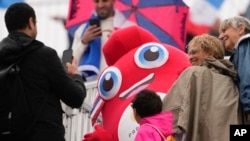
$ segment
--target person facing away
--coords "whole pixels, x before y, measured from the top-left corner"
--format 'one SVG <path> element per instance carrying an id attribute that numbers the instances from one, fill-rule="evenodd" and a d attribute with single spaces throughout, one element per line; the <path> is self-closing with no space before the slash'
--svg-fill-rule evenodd
<path id="1" fill-rule="evenodd" d="M 76 30 L 72 44 L 73 54 L 79 61 L 79 70 L 85 77 L 87 81 L 96 80 L 99 74 L 103 69 L 107 67 L 104 56 L 103 57 L 102 47 L 109 37 L 114 30 L 136 24 L 126 19 L 124 15 L 118 10 L 114 8 L 114 4 L 115 0 L 93 0 L 95 9 L 91 18 L 96 18 L 100 20 L 100 27 L 95 25 L 91 26 L 89 22 L 84 23 Z"/>
<path id="2" fill-rule="evenodd" d="M 36 23 L 37 21 L 34 9 L 29 5 L 25 3 L 13 3 L 7 10 L 5 14 L 5 23 L 9 34 L 0 43 L 0 67 L 7 66 L 24 57 L 24 58 L 20 64 L 20 74 L 29 105 L 32 115 L 38 115 L 35 124 L 26 137 L 21 139 L 16 137 L 15 133 L 11 136 L 13 141 L 19 140 L 34 141 L 64 141 L 65 130 L 62 121 L 62 117 L 63 111 L 61 105 L 61 101 L 73 108 L 80 108 L 86 95 L 86 91 L 84 83 L 81 76 L 78 73 L 76 59 L 73 59 L 72 63 L 66 63 L 67 70 L 65 71 L 55 50 L 45 45 L 36 39 L 37 33 L 37 28 Z M 13 127 L 16 128 L 21 128 L 21 130 L 27 130 L 21 127 Z M 31 54 L 26 53 L 33 50 Z M 23 110 L 21 106 L 19 110 Z M 45 98 L 45 104 L 43 102 Z M 16 131 L 17 135 L 18 131 Z"/>
<path id="3" fill-rule="evenodd" d="M 243 108 L 244 117 L 245 121 L 244 122 L 248 124 L 250 123 L 250 72 L 250 64 L 249 66 L 250 60 L 250 22 L 247 18 L 240 16 L 236 16 L 224 20 L 221 22 L 219 30 L 219 37 L 223 43 L 226 49 L 232 53 L 229 60 L 233 63 L 236 69 L 238 77 L 238 81 L 237 81 L 240 93 L 240 98 Z"/>
<path id="4" fill-rule="evenodd" d="M 201 34 L 203 35 L 196 36 L 188 43 L 188 55 L 192 65 L 182 72 L 181 74 L 169 90 L 163 100 L 163 111 L 172 111 L 174 119 L 174 127 L 173 127 L 175 135 L 178 135 L 178 140 L 191 141 L 229 141 L 229 128 L 231 124 L 241 124 L 242 121 L 240 112 L 239 101 L 239 92 L 236 83 L 235 83 L 237 75 L 232 63 L 228 60 L 223 59 L 224 57 L 224 48 L 220 40 L 217 38 L 208 34 Z"/>
<path id="5" fill-rule="evenodd" d="M 132 102 L 132 106 L 135 120 L 139 123 L 139 128 L 137 131 L 136 138 L 135 136 L 135 141 L 165 141 L 166 137 L 172 138 L 173 130 L 172 131 L 173 120 L 172 113 L 170 112 L 162 112 L 162 101 L 159 95 L 157 95 L 154 91 L 150 90 L 144 89 L 137 94 Z"/>

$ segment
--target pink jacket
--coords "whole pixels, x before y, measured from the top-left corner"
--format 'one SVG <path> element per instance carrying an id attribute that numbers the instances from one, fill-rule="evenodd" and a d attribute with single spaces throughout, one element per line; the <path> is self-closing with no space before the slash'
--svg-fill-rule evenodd
<path id="1" fill-rule="evenodd" d="M 173 127 L 173 117 L 171 112 L 163 112 L 161 113 L 150 117 L 146 117 L 141 119 L 139 125 L 140 123 L 140 128 L 138 129 L 137 134 L 135 138 L 135 141 L 163 141 L 163 140 L 162 136 L 158 133 L 156 129 L 155 129 L 149 125 L 146 124 L 150 124 L 158 128 L 165 137 L 166 137 L 173 134 L 172 125 Z"/>

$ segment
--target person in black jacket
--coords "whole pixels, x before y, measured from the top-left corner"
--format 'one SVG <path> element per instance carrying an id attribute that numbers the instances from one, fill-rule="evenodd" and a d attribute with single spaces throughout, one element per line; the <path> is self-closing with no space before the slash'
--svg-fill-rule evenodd
<path id="1" fill-rule="evenodd" d="M 82 77 L 78 74 L 77 65 L 77 60 L 73 59 L 72 63 L 67 63 L 65 71 L 55 50 L 45 45 L 36 39 L 37 31 L 35 10 L 31 6 L 25 3 L 15 3 L 8 8 L 5 14 L 5 22 L 9 35 L 0 42 L 0 66 L 9 65 L 23 57 L 24 58 L 20 64 L 20 74 L 28 101 L 30 110 L 33 115 L 38 115 L 34 126 L 27 136 L 21 140 L 30 141 L 64 141 L 65 130 L 63 125 L 62 118 L 63 111 L 61 105 L 61 101 L 73 108 L 80 108 L 86 96 L 86 89 Z M 12 140 L 20 140 L 16 135 L 14 134 Z M 33 51 L 28 54 L 32 49 Z"/>

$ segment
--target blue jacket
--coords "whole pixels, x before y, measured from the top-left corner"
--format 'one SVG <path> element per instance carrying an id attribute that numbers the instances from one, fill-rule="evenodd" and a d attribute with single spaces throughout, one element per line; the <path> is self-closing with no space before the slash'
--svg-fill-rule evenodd
<path id="1" fill-rule="evenodd" d="M 250 34 L 245 34 L 247 35 L 242 36 L 238 42 L 235 46 L 235 50 L 232 55 L 231 54 L 230 60 L 234 65 L 236 70 L 238 74 L 238 84 L 240 92 L 240 99 L 243 105 L 243 108 L 244 112 L 249 113 L 250 113 Z"/>

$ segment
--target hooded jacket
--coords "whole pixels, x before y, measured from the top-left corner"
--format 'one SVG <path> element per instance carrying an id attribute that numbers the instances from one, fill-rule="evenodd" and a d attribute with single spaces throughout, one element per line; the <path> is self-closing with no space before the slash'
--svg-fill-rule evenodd
<path id="1" fill-rule="evenodd" d="M 63 111 L 61 105 L 61 101 L 73 108 L 78 108 L 81 106 L 86 95 L 85 87 L 82 79 L 80 75 L 76 75 L 71 78 L 67 75 L 55 50 L 32 38 L 23 33 L 15 32 L 10 34 L 0 42 L 0 69 L 10 65 L 18 60 L 22 57 L 24 57 L 19 65 L 20 69 L 20 75 L 21 79 L 27 99 L 29 103 L 29 107 L 31 112 L 34 116 L 39 114 L 37 121 L 34 127 L 27 140 L 45 141 L 64 141 L 64 136 L 65 130 L 62 121 L 62 115 Z M 43 106 L 41 110 L 41 105 Z"/>
<path id="2" fill-rule="evenodd" d="M 173 124 L 173 120 L 172 113 L 170 112 L 162 112 L 162 113 L 149 117 L 142 118 L 140 121 L 140 126 L 137 132 L 135 139 L 135 141 L 164 141 L 163 137 L 160 135 L 156 129 L 149 125 L 147 124 L 150 124 L 154 126 L 160 130 L 162 134 L 166 137 L 173 134 L 172 126 Z"/>
<path id="3" fill-rule="evenodd" d="M 201 66 L 192 66 L 183 71 L 182 73 L 176 81 L 172 86 L 163 100 L 163 110 L 169 111 L 169 110 L 173 112 L 174 120 L 174 133 L 181 133 L 186 134 L 185 141 L 229 141 L 229 128 L 231 124 L 240 124 L 242 121 L 241 116 L 239 110 L 239 94 L 237 86 L 235 83 L 236 77 L 237 76 L 232 63 L 227 60 L 217 60 L 213 58 L 206 58 L 206 59 Z"/>

